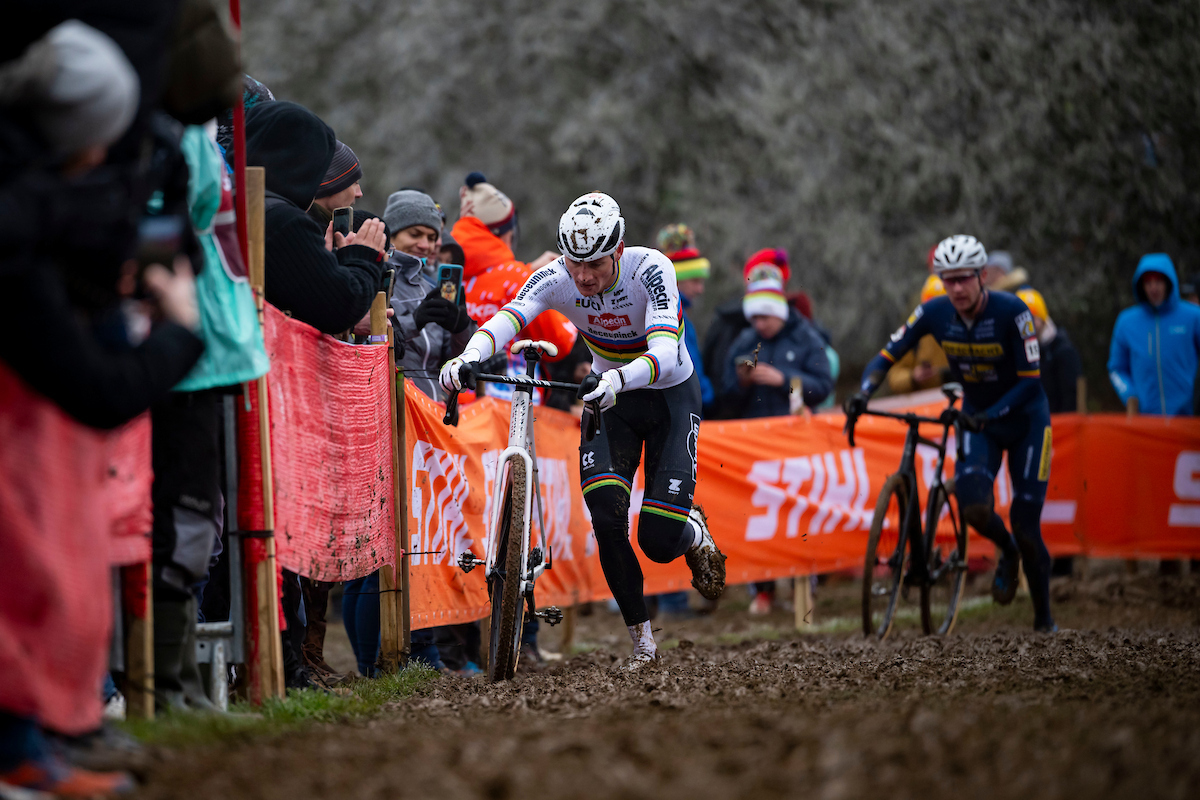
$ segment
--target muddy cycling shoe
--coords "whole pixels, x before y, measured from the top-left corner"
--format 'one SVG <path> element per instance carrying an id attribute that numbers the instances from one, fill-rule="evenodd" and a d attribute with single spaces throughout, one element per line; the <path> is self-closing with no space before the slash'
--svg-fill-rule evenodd
<path id="1" fill-rule="evenodd" d="M 617 672 L 634 672 L 651 665 L 656 661 L 656 654 L 642 651 L 637 651 L 614 667 Z"/>
<path id="2" fill-rule="evenodd" d="M 706 600 L 717 600 L 722 594 L 726 579 L 725 566 L 726 556 L 719 551 L 709 530 L 704 513 L 700 506 L 694 505 L 689 513 L 689 520 L 698 527 L 702 534 L 701 543 L 688 550 L 685 554 L 685 560 L 693 575 L 692 585 Z"/>
<path id="3" fill-rule="evenodd" d="M 1040 633 L 1052 634 L 1058 632 L 1058 627 L 1053 620 L 1039 622 L 1035 621 L 1034 628 L 1035 632 Z"/>
<path id="4" fill-rule="evenodd" d="M 1008 605 L 1013 601 L 1017 590 L 1019 577 L 1019 557 L 1015 552 L 1012 556 L 1002 554 L 997 564 L 992 587 L 992 595 L 995 602 L 1001 605 Z"/>

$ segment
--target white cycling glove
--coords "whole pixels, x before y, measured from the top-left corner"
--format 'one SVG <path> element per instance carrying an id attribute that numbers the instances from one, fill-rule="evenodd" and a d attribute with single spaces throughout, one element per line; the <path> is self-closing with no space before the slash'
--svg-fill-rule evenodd
<path id="1" fill-rule="evenodd" d="M 603 373 L 596 388 L 591 392 L 583 396 L 583 401 L 598 401 L 601 412 L 613 407 L 616 402 L 616 395 L 624 384 L 624 379 L 620 372 L 614 368 Z"/>
<path id="2" fill-rule="evenodd" d="M 469 363 L 478 363 L 482 355 L 477 350 L 467 349 L 459 356 L 453 358 L 444 364 L 440 372 L 439 379 L 442 386 L 447 392 L 461 391 L 463 386 L 460 374 L 463 367 Z"/>

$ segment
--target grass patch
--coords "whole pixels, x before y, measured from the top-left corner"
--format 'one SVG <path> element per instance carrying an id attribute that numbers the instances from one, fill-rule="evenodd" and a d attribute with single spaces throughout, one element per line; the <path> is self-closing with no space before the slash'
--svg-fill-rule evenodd
<path id="1" fill-rule="evenodd" d="M 212 744 L 232 738 L 246 738 L 277 734 L 313 724 L 368 718 L 378 713 L 388 704 L 412 695 L 421 687 L 438 677 L 437 671 L 424 665 L 413 664 L 397 673 L 372 680 L 360 680 L 335 693 L 326 693 L 315 689 L 289 690 L 287 697 L 271 699 L 258 708 L 243 702 L 231 704 L 230 714 L 170 713 L 151 720 L 127 720 L 121 724 L 124 730 L 142 742 L 172 747 Z"/>

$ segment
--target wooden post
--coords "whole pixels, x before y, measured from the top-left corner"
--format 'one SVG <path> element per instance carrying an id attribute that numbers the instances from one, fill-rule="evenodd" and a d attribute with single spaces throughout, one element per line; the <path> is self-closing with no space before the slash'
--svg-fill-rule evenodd
<path id="1" fill-rule="evenodd" d="M 1081 375 L 1077 378 L 1077 413 L 1084 414 L 1088 413 L 1087 400 L 1087 380 L 1085 376 Z"/>
<path id="2" fill-rule="evenodd" d="M 576 633 L 578 610 L 578 604 L 574 603 L 564 610 L 563 628 L 559 651 L 563 658 L 569 658 L 573 647 Z M 486 649 L 486 647 L 481 647 L 481 651 Z"/>
<path id="3" fill-rule="evenodd" d="M 248 635 L 257 641 L 257 647 L 249 647 L 251 680 L 258 685 L 251 688 L 251 697 L 256 701 L 285 695 L 279 613 L 276 547 L 274 538 L 273 487 L 269 416 L 268 375 L 256 380 L 259 441 L 262 475 L 264 540 L 266 555 L 264 560 L 253 549 L 253 539 L 245 540 L 244 562 L 248 575 L 249 607 L 254 608 L 254 617 L 247 626 Z M 243 188 L 247 206 L 248 274 L 258 314 L 260 325 L 264 324 L 265 290 L 265 170 L 260 167 L 247 167 Z"/>
<path id="4" fill-rule="evenodd" d="M 794 592 L 793 601 L 795 626 L 796 630 L 811 630 L 815 623 L 815 605 L 812 590 L 811 575 L 796 575 L 794 579 Z"/>
<path id="5" fill-rule="evenodd" d="M 389 405 L 393 468 L 393 533 L 396 558 L 393 564 L 386 565 L 379 570 L 381 642 L 380 664 L 383 672 L 395 672 L 407 663 L 411 641 L 408 575 L 407 535 L 407 505 L 404 500 L 403 487 L 407 485 L 404 455 L 405 448 L 404 437 L 403 375 L 396 376 L 394 332 L 386 322 L 387 296 L 381 291 L 376 296 L 371 307 L 370 318 L 372 343 L 388 342 Z"/>
<path id="6" fill-rule="evenodd" d="M 152 571 L 150 563 L 146 562 L 121 568 L 121 584 L 144 583 L 145 597 L 145 610 L 142 616 L 127 610 L 125 621 L 125 634 L 126 714 L 129 719 L 153 719 L 155 711 L 154 688 L 153 619 Z"/>
<path id="7" fill-rule="evenodd" d="M 1127 420 L 1132 420 L 1139 414 L 1140 406 L 1138 398 L 1134 396 L 1129 399 L 1126 406 L 1127 410 Z M 1127 574 L 1136 574 L 1138 571 L 1138 561 L 1135 559 L 1125 559 L 1125 570 Z"/>

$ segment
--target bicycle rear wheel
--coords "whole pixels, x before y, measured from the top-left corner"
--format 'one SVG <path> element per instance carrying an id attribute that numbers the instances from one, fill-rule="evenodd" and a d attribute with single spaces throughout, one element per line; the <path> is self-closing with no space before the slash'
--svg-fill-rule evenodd
<path id="1" fill-rule="evenodd" d="M 904 476 L 898 473 L 888 478 L 878 496 L 871 527 L 864 564 L 862 598 L 863 632 L 866 637 L 885 638 L 891 629 L 908 556 L 906 522 L 908 514 L 909 488 Z"/>
<path id="2" fill-rule="evenodd" d="M 921 590 L 922 625 L 926 634 L 946 635 L 951 632 L 955 624 L 967 575 L 967 532 L 960 517 L 955 496 L 945 485 L 937 485 L 930 494 L 925 524 L 924 539 L 929 580 Z M 941 541 L 935 534 L 944 508 L 952 530 L 952 538 L 942 537 Z"/>
<path id="3" fill-rule="evenodd" d="M 522 553 L 525 523 L 525 494 L 527 486 L 524 461 L 512 460 L 503 508 L 500 514 L 496 563 L 504 571 L 495 573 L 489 580 L 491 613 L 488 655 L 488 679 L 492 682 L 508 680 L 514 676 L 518 660 L 525 606 L 520 591 L 521 578 L 524 572 Z"/>

